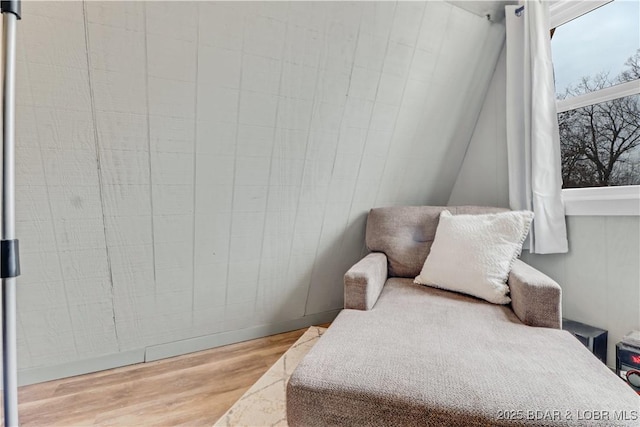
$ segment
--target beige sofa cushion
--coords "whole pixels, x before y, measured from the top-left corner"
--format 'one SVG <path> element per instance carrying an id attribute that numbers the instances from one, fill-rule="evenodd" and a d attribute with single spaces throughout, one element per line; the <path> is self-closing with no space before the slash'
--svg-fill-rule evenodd
<path id="1" fill-rule="evenodd" d="M 453 214 L 477 214 L 503 212 L 509 210 L 501 208 L 467 206 L 457 207 L 405 206 L 402 207 L 389 207 L 372 209 L 369 214 L 366 229 L 366 243 L 369 250 L 373 252 L 382 252 L 386 254 L 388 259 L 388 273 L 390 277 L 406 277 L 415 278 L 420 272 L 429 253 L 435 234 L 441 210 L 447 209 Z"/>
<path id="2" fill-rule="evenodd" d="M 463 426 L 544 425 L 584 426 L 586 422 L 577 418 L 596 410 L 623 411 L 631 415 L 640 408 L 640 398 L 567 331 L 525 326 L 508 306 L 494 305 L 471 297 L 413 284 L 410 279 L 389 279 L 376 305 L 371 311 L 344 310 L 299 365 L 290 380 L 287 392 L 287 409 L 289 426 L 347 425 L 351 426 L 432 425 Z M 620 421 L 600 420 L 588 425 L 637 425 L 637 420 Z M 559 417 L 554 423 L 537 418 L 546 411 Z M 521 419 L 529 414 L 533 419 Z"/>

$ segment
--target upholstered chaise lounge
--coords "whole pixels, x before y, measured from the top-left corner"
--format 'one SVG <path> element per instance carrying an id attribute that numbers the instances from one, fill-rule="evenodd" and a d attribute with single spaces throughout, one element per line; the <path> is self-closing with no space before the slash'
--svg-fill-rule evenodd
<path id="1" fill-rule="evenodd" d="M 442 207 L 391 207 L 371 210 L 366 229 L 366 243 L 371 252 L 345 274 L 345 308 L 292 374 L 287 389 L 287 417 L 290 426 L 344 425 L 351 426 L 445 425 L 449 426 L 522 425 L 640 425 L 640 398 L 622 381 L 567 332 L 561 330 L 561 288 L 553 280 L 519 260 L 513 265 L 508 281 L 511 305 L 496 305 L 469 296 L 414 284 L 412 279 L 419 273 L 430 250 Z M 454 214 L 475 214 L 502 211 L 495 208 L 447 207 Z"/>

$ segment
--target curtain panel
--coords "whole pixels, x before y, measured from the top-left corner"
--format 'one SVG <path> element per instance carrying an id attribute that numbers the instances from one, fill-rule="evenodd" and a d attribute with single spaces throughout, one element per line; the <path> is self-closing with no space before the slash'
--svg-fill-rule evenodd
<path id="1" fill-rule="evenodd" d="M 527 245 L 530 252 L 543 254 L 568 252 L 568 247 L 564 207 L 561 197 L 562 182 L 560 146 L 549 30 L 549 14 L 547 2 L 539 0 L 524 1 L 524 6 L 505 6 L 506 13 L 507 73 L 506 83 L 508 170 L 510 208 L 518 210 L 531 210 L 535 215 Z"/>

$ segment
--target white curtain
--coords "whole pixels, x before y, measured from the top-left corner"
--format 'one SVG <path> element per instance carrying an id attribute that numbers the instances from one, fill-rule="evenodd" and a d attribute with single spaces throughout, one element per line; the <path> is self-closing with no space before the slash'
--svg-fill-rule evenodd
<path id="1" fill-rule="evenodd" d="M 568 251 L 564 206 L 561 199 L 561 188 L 562 184 L 559 135 L 550 42 L 548 3 L 540 0 L 524 1 L 524 6 L 506 6 L 507 64 L 507 131 L 509 195 L 511 209 L 534 211 L 535 217 L 529 237 L 529 250 L 533 253 L 563 253 Z"/>

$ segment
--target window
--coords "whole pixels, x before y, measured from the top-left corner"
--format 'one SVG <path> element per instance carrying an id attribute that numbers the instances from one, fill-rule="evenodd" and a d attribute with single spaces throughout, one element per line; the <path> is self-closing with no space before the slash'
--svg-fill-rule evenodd
<path id="1" fill-rule="evenodd" d="M 563 188 L 602 187 L 624 185 L 640 185 L 640 95 L 636 94 L 559 113 L 558 117 L 560 132 Z"/>
<path id="2" fill-rule="evenodd" d="M 555 79 L 562 162 L 563 196 L 567 215 L 640 215 L 640 0 L 616 0 L 612 1 L 557 1 L 550 5 L 552 36 L 551 42 Z"/>
<path id="3" fill-rule="evenodd" d="M 562 162 L 563 188 L 598 187 L 640 185 L 640 94 L 640 1 L 617 0 L 609 2 L 558 2 L 551 7 L 552 21 L 562 15 L 565 22 L 556 28 L 551 41 L 559 116 Z M 576 10 L 576 3 L 582 3 Z"/>

